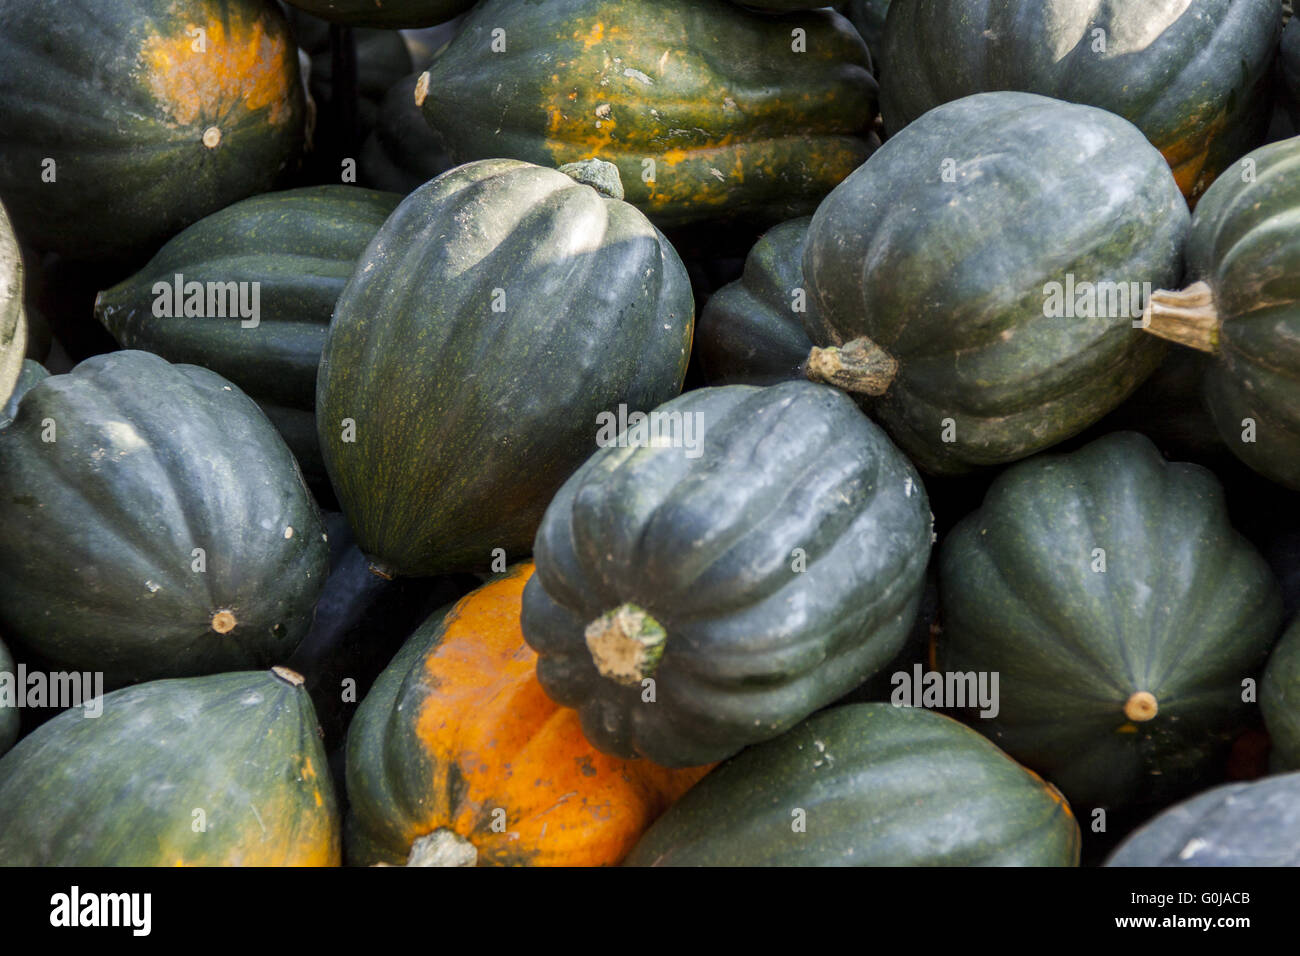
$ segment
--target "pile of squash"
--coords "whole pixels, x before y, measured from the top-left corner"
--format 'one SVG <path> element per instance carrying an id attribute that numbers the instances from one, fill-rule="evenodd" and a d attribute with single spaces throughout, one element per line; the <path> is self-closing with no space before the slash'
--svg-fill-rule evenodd
<path id="1" fill-rule="evenodd" d="M 0 865 L 1300 865 L 1300 135 L 1300 23 L 1279 0 L 862 0 L 830 6 L 796 0 L 0 0 Z M 55 694 L 84 677 L 100 696 L 72 701 Z"/>

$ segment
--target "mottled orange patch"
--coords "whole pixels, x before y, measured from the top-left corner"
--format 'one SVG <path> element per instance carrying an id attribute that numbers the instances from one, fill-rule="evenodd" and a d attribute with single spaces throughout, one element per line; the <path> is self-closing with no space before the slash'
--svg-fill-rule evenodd
<path id="1" fill-rule="evenodd" d="M 250 22 L 232 15 L 226 24 L 215 18 L 202 23 L 189 23 L 175 35 L 149 35 L 141 47 L 140 62 L 145 83 L 176 127 L 200 124 L 206 128 L 226 124 L 231 113 L 240 110 L 249 112 L 268 111 L 268 122 L 278 126 L 292 118 L 295 51 L 291 49 L 287 34 L 262 17 Z M 195 27 L 205 31 L 203 52 L 196 50 Z"/>
<path id="2" fill-rule="evenodd" d="M 1049 796 L 1063 811 L 1069 819 L 1074 819 L 1074 815 L 1068 801 L 1059 789 L 1053 784 L 1044 780 L 1039 774 L 1027 768 L 1023 768 L 1038 784 L 1046 790 Z"/>
<path id="3" fill-rule="evenodd" d="M 416 719 L 416 732 L 434 765 L 434 776 L 425 788 L 427 813 L 408 835 L 411 840 L 445 826 L 477 846 L 480 864 L 523 864 L 543 866 L 613 865 L 621 861 L 651 822 L 707 772 L 708 767 L 672 771 L 641 761 L 623 761 L 597 752 L 583 737 L 577 713 L 551 702 L 535 679 L 536 654 L 524 642 L 519 623 L 522 590 L 534 568 L 528 564 L 464 598 L 451 615 L 442 640 L 423 660 L 426 696 Z M 496 809 L 505 810 L 504 833 L 492 829 Z"/>

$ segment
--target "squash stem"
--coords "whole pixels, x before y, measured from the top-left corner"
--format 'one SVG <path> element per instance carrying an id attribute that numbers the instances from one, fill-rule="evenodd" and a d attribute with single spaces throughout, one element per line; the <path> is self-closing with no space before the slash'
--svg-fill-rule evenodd
<path id="1" fill-rule="evenodd" d="M 588 159 L 577 162 L 561 165 L 558 170 L 579 183 L 589 186 L 606 198 L 622 200 L 626 197 L 618 168 L 615 164 L 599 159 Z"/>
<path id="2" fill-rule="evenodd" d="M 1155 696 L 1147 691 L 1138 691 L 1131 695 L 1124 707 L 1125 716 L 1135 723 L 1148 721 L 1154 718 L 1158 711 L 1158 702 Z"/>
<path id="3" fill-rule="evenodd" d="M 585 641 L 597 670 L 603 677 L 633 687 L 655 672 L 663 656 L 667 635 L 663 627 L 644 610 L 632 604 L 624 604 L 593 621 L 585 630 Z"/>
<path id="4" fill-rule="evenodd" d="M 478 850 L 472 843 L 448 828 L 439 828 L 428 834 L 415 840 L 409 853 L 406 867 L 477 867 Z"/>
<path id="5" fill-rule="evenodd" d="M 831 385 L 851 393 L 872 396 L 885 395 L 900 369 L 898 361 L 868 338 L 861 337 L 839 347 L 821 348 L 813 347 L 803 367 L 804 375 L 812 381 Z"/>
<path id="6" fill-rule="evenodd" d="M 1182 291 L 1157 291 L 1152 293 L 1141 321 L 1141 327 L 1150 334 L 1204 352 L 1213 353 L 1218 350 L 1222 322 L 1218 312 L 1211 287 L 1201 280 Z"/>

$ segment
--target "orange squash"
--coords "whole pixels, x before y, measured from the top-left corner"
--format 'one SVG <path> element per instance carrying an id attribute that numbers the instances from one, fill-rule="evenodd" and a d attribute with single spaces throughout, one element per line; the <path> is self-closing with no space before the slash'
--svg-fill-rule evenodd
<path id="1" fill-rule="evenodd" d="M 655 819 L 707 772 L 708 767 L 677 770 L 605 756 L 586 743 L 576 711 L 560 707 L 548 698 L 535 678 L 536 655 L 525 642 L 519 624 L 522 591 L 534 568 L 527 563 L 470 594 L 451 609 L 434 615 L 410 638 L 360 706 L 350 730 L 347 753 L 347 788 L 351 806 L 346 827 L 347 858 L 353 864 L 572 866 L 617 865 Z"/>

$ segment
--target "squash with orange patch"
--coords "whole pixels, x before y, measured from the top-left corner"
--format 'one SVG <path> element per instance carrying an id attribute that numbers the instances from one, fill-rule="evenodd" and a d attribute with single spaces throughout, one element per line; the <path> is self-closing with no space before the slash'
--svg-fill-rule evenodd
<path id="1" fill-rule="evenodd" d="M 442 135 L 457 162 L 505 156 L 552 167 L 596 157 L 618 165 L 628 200 L 662 227 L 722 217 L 773 223 L 811 213 L 824 195 L 868 158 L 876 142 L 870 131 L 876 112 L 876 86 L 865 45 L 849 20 L 829 9 L 764 16 L 723 0 L 676 0 L 672 3 L 620 0 L 548 0 L 544 4 L 485 0 L 468 15 L 460 32 L 418 83 L 415 94 L 429 124 Z"/>
<path id="2" fill-rule="evenodd" d="M 97 701 L 102 712 L 73 706 L 35 730 L 0 759 L 0 866 L 331 866 L 340 864 L 340 822 L 332 784 L 311 701 L 300 675 L 280 667 L 269 670 L 157 681 L 112 692 Z"/>
<path id="3" fill-rule="evenodd" d="M 68 0 L 53 10 L 48 0 L 6 0 L 0 13 L 0 169 L 0 191 L 22 241 L 78 259 L 138 260 L 186 225 L 241 198 L 273 188 L 282 172 L 295 163 L 304 142 L 306 109 L 296 49 L 285 18 L 275 5 L 261 0 L 117 0 L 111 3 Z"/>
<path id="4" fill-rule="evenodd" d="M 655 818 L 702 777 L 708 768 L 670 771 L 643 761 L 626 761 L 601 754 L 585 741 L 577 713 L 551 702 L 535 679 L 536 654 L 525 644 L 519 623 L 522 591 L 534 568 L 526 564 L 468 595 L 453 608 L 430 618 L 408 641 L 362 703 L 349 730 L 346 783 L 351 806 L 344 834 L 349 864 L 550 866 L 617 865 Z"/>

